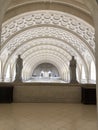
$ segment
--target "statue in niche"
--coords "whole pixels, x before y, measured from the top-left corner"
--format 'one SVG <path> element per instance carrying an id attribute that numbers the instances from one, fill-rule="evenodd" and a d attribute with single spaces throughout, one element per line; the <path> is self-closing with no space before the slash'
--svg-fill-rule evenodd
<path id="1" fill-rule="evenodd" d="M 70 61 L 70 67 L 69 65 L 70 69 L 70 83 L 78 83 L 76 77 L 76 59 L 75 61 L 74 56 L 72 56 L 72 59 Z"/>
<path id="2" fill-rule="evenodd" d="M 16 61 L 16 73 L 15 82 L 22 82 L 22 72 L 23 64 L 23 60 L 19 54 L 18 57 Z"/>

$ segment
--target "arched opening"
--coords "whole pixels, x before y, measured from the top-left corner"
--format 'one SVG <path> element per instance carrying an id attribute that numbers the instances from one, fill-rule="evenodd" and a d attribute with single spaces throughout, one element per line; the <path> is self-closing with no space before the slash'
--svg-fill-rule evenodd
<path id="1" fill-rule="evenodd" d="M 77 61 L 81 61 L 77 65 L 82 64 L 82 74 L 78 74 L 81 73 L 78 67 L 77 72 L 77 77 L 78 81 L 82 82 L 82 83 L 87 81 L 87 77 L 89 77 L 89 72 L 88 74 L 89 67 L 88 62 L 88 58 L 91 59 L 95 60 L 94 51 L 95 53 L 94 32 L 93 21 L 91 16 L 86 12 L 82 10 L 80 11 L 81 15 L 77 15 L 78 8 L 75 9 L 73 5 L 73 9 L 69 4 L 68 8 L 65 3 L 65 5 L 61 4 L 57 2 L 50 2 L 46 1 L 46 2 L 37 2 L 32 3 L 32 2 L 27 5 L 29 7 L 32 5 L 34 8 L 25 8 L 25 4 L 18 7 L 17 5 L 18 12 L 15 14 L 12 13 L 17 9 L 11 7 L 5 15 L 4 20 L 2 26 L 2 36 L 1 40 L 2 46 L 1 53 L 3 56 L 4 50 L 7 50 L 7 52 L 11 58 L 21 53 L 24 61 L 24 66 L 28 63 L 27 67 L 23 71 L 23 80 L 27 79 L 31 76 L 30 68 L 32 72 L 32 67 L 36 62 L 36 59 L 46 60 L 47 63 L 47 59 L 52 59 L 52 61 L 56 60 L 56 64 L 61 67 L 60 68 L 62 74 L 60 75 L 63 80 L 69 80 L 69 72 L 66 72 L 65 67 L 69 65 L 65 63 L 70 61 L 70 56 L 73 55 L 76 57 Z M 47 72 L 46 72 L 42 70 L 39 75 L 39 76 L 37 74 L 37 77 L 53 77 L 51 70 Z M 10 57 L 6 57 L 8 58 L 3 62 L 4 66 L 10 64 Z M 7 67 L 3 67 L 3 71 L 7 73 L 6 68 Z M 37 5 L 42 5 L 40 4 L 44 5 L 42 9 L 41 6 L 34 6 Z M 91 79 L 95 81 L 95 77 L 92 76 Z M 29 57 L 29 55 L 32 55 L 32 60 Z M 33 62 L 33 65 L 31 65 L 32 63 L 29 61 L 34 61 Z M 73 14 L 70 10 L 74 10 Z M 23 9 L 22 11 L 20 8 L 21 6 Z M 14 78 L 14 74 L 12 74 L 13 79 Z M 11 14 L 8 18 L 9 13 L 11 13 Z M 58 76 L 54 75 L 56 76 L 55 77 L 60 77 Z"/>
<path id="2" fill-rule="evenodd" d="M 7 70 L 5 77 L 5 82 L 9 82 L 10 80 L 10 65 L 8 65 Z"/>
<path id="3" fill-rule="evenodd" d="M 92 60 L 91 65 L 91 82 L 94 83 L 96 82 L 96 70 L 94 62 Z"/>
<path id="4" fill-rule="evenodd" d="M 62 82 L 60 81 L 64 82 L 61 80 L 61 77 L 59 73 L 59 69 L 58 71 L 57 67 L 50 63 L 42 63 L 38 65 L 37 65 L 32 73 L 32 75 L 31 79 L 28 80 L 28 82 L 36 82 L 34 81 L 39 82 L 39 81 L 42 82 L 59 82 L 57 81 Z"/>
<path id="5" fill-rule="evenodd" d="M 53 64 L 47 63 L 43 63 L 39 65 L 35 68 L 35 69 L 32 75 L 38 77 L 46 78 L 53 77 L 59 77 L 59 73 L 57 69 Z"/>
<path id="6" fill-rule="evenodd" d="M 84 66 L 82 66 L 82 74 L 81 72 L 82 76 L 81 79 L 81 83 L 86 83 L 86 76 Z"/>
<path id="7" fill-rule="evenodd" d="M 69 74 L 68 63 L 70 60 L 70 56 L 73 55 L 77 58 L 78 66 L 77 72 L 78 80 L 82 83 L 86 82 L 91 85 L 94 80 L 96 83 L 96 70 L 95 65 L 98 61 L 95 61 L 95 40 L 94 36 L 96 35 L 96 51 L 98 47 L 98 25 L 97 27 L 98 21 L 98 10 L 94 3 L 98 0 L 53 0 L 16 0 L 1 0 L 0 3 L 1 10 L 0 15 L 1 15 L 0 20 L 0 26 L 2 21 L 3 21 L 2 28 L 2 32 L 0 50 L 1 59 L 2 63 L 0 63 L 0 76 L 3 82 L 12 76 L 15 77 L 14 67 L 14 57 L 20 53 L 22 55 L 24 62 L 23 78 L 28 80 L 29 76 L 37 77 L 45 79 L 54 78 L 57 76 L 52 75 L 52 71 L 50 69 L 47 71 L 42 69 L 38 75 L 33 70 L 34 66 L 39 67 L 35 65 L 40 59 L 44 63 L 48 62 L 50 58 L 52 63 L 55 61 L 55 65 L 60 72 L 58 76 L 65 80 L 69 80 Z M 63 84 L 69 86 L 65 87 L 61 84 L 49 84 L 49 86 L 40 87 L 40 82 L 38 87 L 31 83 L 30 87 L 25 83 L 19 83 L 16 88 L 16 92 L 14 98 L 14 102 L 17 102 L 19 98 L 27 101 L 29 97 L 31 102 L 35 98 L 36 100 L 41 99 L 45 101 L 50 101 L 49 97 L 50 98 L 54 98 L 55 102 L 64 100 L 70 101 L 67 97 L 71 97 L 72 101 L 74 99 L 81 103 L 81 88 L 79 87 L 70 86 L 70 84 Z M 82 112 L 85 111 L 85 117 L 80 117 L 86 121 L 82 123 L 81 125 L 81 119 L 78 118 L 78 126 L 76 120 L 77 114 L 81 113 L 81 106 L 78 107 L 76 106 L 75 112 L 71 113 L 72 117 L 65 116 L 68 115 L 67 110 L 70 112 L 69 107 L 73 109 L 74 102 L 73 104 L 65 108 L 65 103 L 62 108 L 62 104 L 56 105 L 57 110 L 59 110 L 59 114 L 62 110 L 61 117 L 65 112 L 64 118 L 60 117 L 58 121 L 59 126 L 56 126 L 57 129 L 65 129 L 73 127 L 69 122 L 65 125 L 59 124 L 67 120 L 73 124 L 75 124 L 75 128 L 78 129 L 78 128 L 97 129 L 95 124 L 96 122 L 96 118 L 95 108 L 92 115 L 93 106 L 90 112 L 89 111 L 90 109 L 88 107 L 87 117 L 86 115 L 85 106 L 82 105 Z M 34 121 L 30 119 L 29 124 L 38 129 L 38 125 L 35 121 L 36 118 L 38 123 L 41 121 L 32 114 Z M 42 121 L 44 121 L 46 129 L 51 129 L 51 126 L 54 127 L 54 118 L 53 123 L 49 119 L 47 124 L 45 117 Z M 41 112 L 38 114 L 42 113 L 40 117 L 47 112 L 42 111 L 42 104 L 41 106 Z M 12 1 L 8 6 L 8 10 L 5 6 L 8 1 Z M 24 114 L 28 116 L 27 104 L 26 107 L 26 111 Z M 40 128 L 44 129 L 40 124 L 44 123 L 42 122 L 38 124 Z M 88 97 L 93 99 L 92 94 L 93 91 L 91 89 L 91 96 Z M 27 119 L 24 123 L 28 127 Z M 6 12 L 3 20 L 2 19 L 2 15 Z M 98 59 L 97 50 L 96 52 L 96 60 Z M 32 110 L 28 113 L 32 113 L 33 109 Z M 1 128 L 4 127 L 1 123 Z M 35 39 L 37 42 L 33 43 Z M 17 126 L 22 127 L 21 124 Z M 95 23 L 95 29 L 93 28 Z M 96 28 L 96 34 L 94 33 Z M 10 61 L 12 58 L 12 64 Z M 86 89 L 88 87 L 86 83 Z M 33 121 L 35 124 L 33 125 L 32 124 Z M 10 69 L 10 64 L 12 65 Z M 49 110 L 48 112 L 47 116 L 49 114 Z M 21 116 L 23 117 L 23 112 Z M 92 82 L 89 82 L 90 79 Z M 47 111 L 46 107 L 44 107 L 46 110 Z M 52 40 L 56 39 L 56 41 Z M 23 85 L 27 85 L 26 87 Z M 35 105 L 33 108 L 35 109 Z M 93 61 L 93 63 L 90 62 Z M 58 117 L 58 115 L 55 116 Z"/>

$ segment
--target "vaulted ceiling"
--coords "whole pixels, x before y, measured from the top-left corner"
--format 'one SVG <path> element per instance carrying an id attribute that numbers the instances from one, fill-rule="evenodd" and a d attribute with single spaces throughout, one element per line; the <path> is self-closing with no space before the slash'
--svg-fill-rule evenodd
<path id="1" fill-rule="evenodd" d="M 93 26 L 93 22 L 91 14 L 88 8 L 87 8 L 82 0 L 35 0 L 22 0 L 16 1 L 18 0 L 12 0 L 5 15 L 2 26 L 1 53 L 2 57 L 4 57 L 4 71 L 6 72 L 7 67 L 9 63 L 11 63 L 13 67 L 14 66 L 17 56 L 17 55 L 21 54 L 22 59 L 23 57 L 24 65 L 24 70 L 23 68 L 24 73 L 26 72 L 30 77 L 31 73 L 31 70 L 35 70 L 34 69 L 38 64 L 48 62 L 53 64 L 60 70 L 61 76 L 64 71 L 68 71 L 68 65 L 71 58 L 71 56 L 75 56 L 75 59 L 80 62 L 78 62 L 78 69 L 80 70 L 82 64 L 84 66 L 86 74 L 88 74 L 89 68 L 89 63 L 92 61 L 96 62 L 95 61 L 95 42 L 94 37 L 95 31 Z"/>

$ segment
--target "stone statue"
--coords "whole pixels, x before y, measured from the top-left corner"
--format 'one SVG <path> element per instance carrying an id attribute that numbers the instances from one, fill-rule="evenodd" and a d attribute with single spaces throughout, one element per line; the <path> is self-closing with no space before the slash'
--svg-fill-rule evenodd
<path id="1" fill-rule="evenodd" d="M 70 69 L 70 83 L 78 83 L 76 77 L 76 59 L 75 61 L 74 56 L 72 56 L 72 59 L 70 61 L 70 67 L 69 65 Z"/>
<path id="2" fill-rule="evenodd" d="M 22 82 L 22 74 L 23 62 L 22 58 L 21 58 L 19 54 L 18 57 L 16 61 L 16 73 L 15 82 Z"/>

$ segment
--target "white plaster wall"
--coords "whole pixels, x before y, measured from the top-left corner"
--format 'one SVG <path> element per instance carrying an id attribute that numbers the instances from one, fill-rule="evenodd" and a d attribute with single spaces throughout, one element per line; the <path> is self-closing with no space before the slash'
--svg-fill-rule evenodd
<path id="1" fill-rule="evenodd" d="M 84 0 L 86 5 L 87 5 L 90 10 L 91 11 L 94 22 L 95 30 L 95 41 L 96 45 L 95 49 L 96 57 L 96 91 L 97 95 L 96 93 L 97 97 L 97 118 L 98 116 L 98 5 L 96 1 L 97 0 L 91 0 L 87 1 L 89 0 Z"/>

